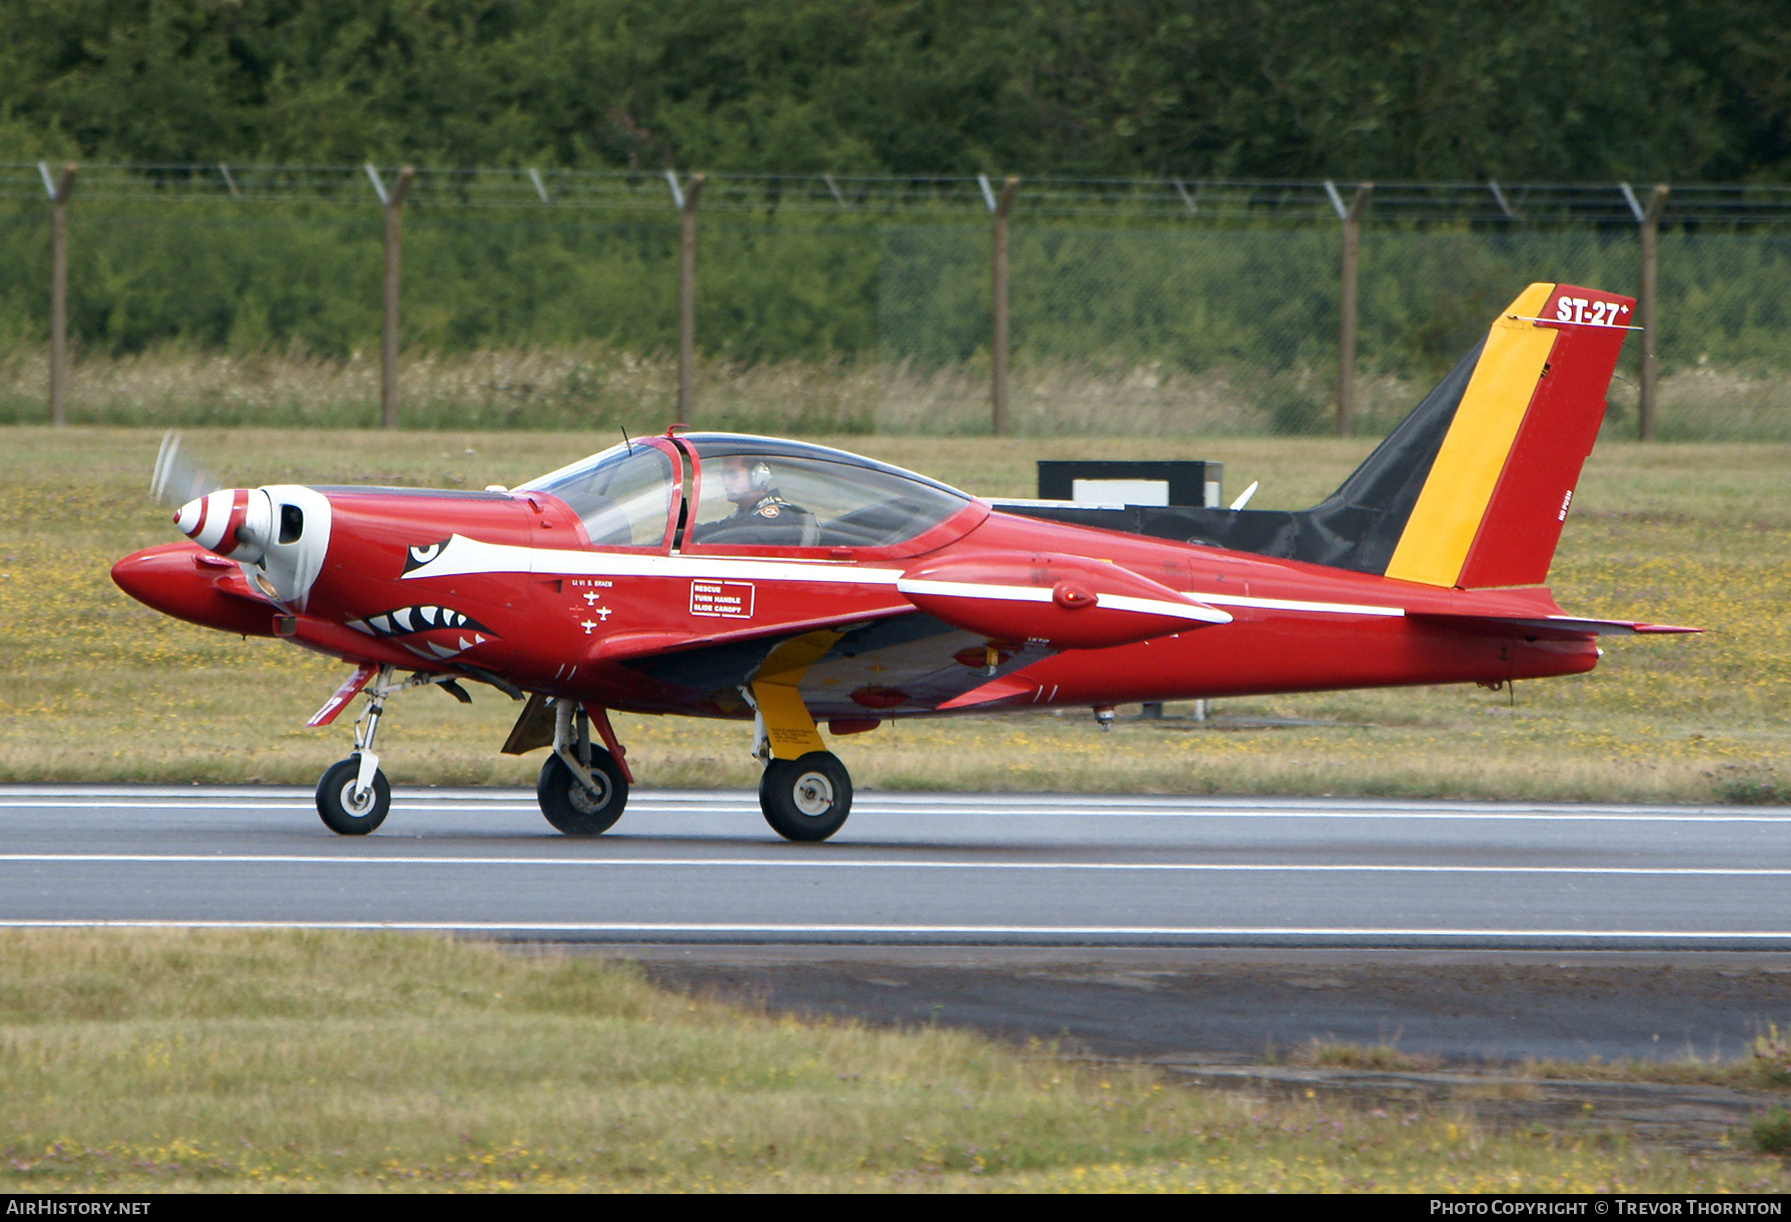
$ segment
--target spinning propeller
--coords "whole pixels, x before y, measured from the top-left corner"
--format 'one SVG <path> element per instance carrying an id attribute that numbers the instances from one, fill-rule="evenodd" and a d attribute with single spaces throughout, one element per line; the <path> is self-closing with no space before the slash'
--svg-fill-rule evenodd
<path id="1" fill-rule="evenodd" d="M 220 483 L 208 472 L 193 462 L 181 452 L 181 434 L 176 430 L 169 430 L 164 434 L 153 471 L 150 491 L 154 498 L 176 509 L 221 488 Z"/>

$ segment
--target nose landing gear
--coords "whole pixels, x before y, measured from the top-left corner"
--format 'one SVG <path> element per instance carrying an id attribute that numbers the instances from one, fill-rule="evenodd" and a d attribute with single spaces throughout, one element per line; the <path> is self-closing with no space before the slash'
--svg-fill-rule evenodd
<path id="1" fill-rule="evenodd" d="M 431 675 L 417 671 L 405 679 L 393 681 L 394 666 L 365 664 L 308 723 L 313 726 L 328 725 L 358 690 L 366 694 L 367 704 L 354 726 L 354 753 L 335 764 L 323 774 L 316 791 L 316 805 L 322 821 L 333 831 L 343 835 L 365 835 L 380 827 L 390 809 L 390 786 L 381 769 L 374 745 L 386 698 L 409 688 L 440 685 L 462 703 L 471 701 L 450 675 Z"/>
<path id="2" fill-rule="evenodd" d="M 390 787 L 383 772 L 374 767 L 368 780 L 360 779 L 364 756 L 352 756 L 333 765 L 322 775 L 316 790 L 317 809 L 326 826 L 341 835 L 365 835 L 379 827 L 388 813 L 390 804 Z"/>
<path id="3" fill-rule="evenodd" d="M 316 792 L 316 806 L 324 824 L 341 835 L 365 835 L 380 827 L 390 809 L 390 786 L 380 767 L 374 744 L 386 697 L 410 685 L 411 681 L 391 682 L 392 666 L 383 666 L 365 690 L 369 702 L 354 726 L 355 753 L 331 766 L 321 777 Z"/>

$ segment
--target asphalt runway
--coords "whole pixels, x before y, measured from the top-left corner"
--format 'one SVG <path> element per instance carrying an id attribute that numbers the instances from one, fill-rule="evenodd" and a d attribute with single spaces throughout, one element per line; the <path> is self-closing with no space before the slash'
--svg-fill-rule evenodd
<path id="1" fill-rule="evenodd" d="M 370 838 L 337 838 L 318 822 L 309 791 L 295 788 L 0 786 L 0 925 L 106 924 L 279 925 L 459 931 L 497 937 L 597 942 L 1162 947 L 1447 948 L 1485 950 L 1791 951 L 1791 809 L 860 792 L 847 827 L 826 845 L 787 845 L 769 832 L 750 792 L 638 790 L 613 832 L 597 839 L 569 840 L 548 828 L 527 791 L 400 789 L 384 827 Z"/>

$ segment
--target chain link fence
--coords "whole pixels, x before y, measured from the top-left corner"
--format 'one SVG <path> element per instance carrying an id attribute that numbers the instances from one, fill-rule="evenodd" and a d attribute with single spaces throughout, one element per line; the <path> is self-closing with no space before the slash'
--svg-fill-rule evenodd
<path id="1" fill-rule="evenodd" d="M 1013 431 L 1031 434 L 1317 433 L 1330 429 L 1338 368 L 1340 224 L 1319 184 L 1163 184 L 1024 185 L 1016 203 L 1009 246 Z M 355 171 L 300 170 L 174 177 L 175 189 L 121 170 L 85 181 L 70 209 L 69 330 L 76 353 L 69 403 L 75 421 L 366 424 L 377 419 L 382 215 Z M 974 180 L 718 179 L 702 199 L 696 260 L 699 424 L 776 431 L 988 432 L 992 231 Z M 500 178 L 424 174 L 403 218 L 403 417 L 408 424 L 483 427 L 602 427 L 662 419 L 676 396 L 678 221 L 662 180 L 522 174 Z M 1527 282 L 1547 278 L 1634 294 L 1640 265 L 1636 225 L 1615 190 L 1511 188 L 1472 196 L 1382 189 L 1361 233 L 1356 389 L 1358 430 L 1378 433 L 1398 419 Z M 1683 212 L 1665 214 L 1659 249 L 1659 435 L 1666 439 L 1791 440 L 1791 230 L 1779 228 L 1781 198 L 1687 196 Z M 0 172 L 0 419 L 43 420 L 50 228 L 42 194 L 8 190 Z M 1634 432 L 1638 343 L 1631 339 L 1613 385 L 1608 428 Z"/>
<path id="2" fill-rule="evenodd" d="M 1324 433 L 1331 427 L 1338 359 L 1338 239 L 1335 225 L 1297 229 L 1082 229 L 1015 226 L 1010 243 L 1016 426 L 1040 434 L 1109 431 L 1117 417 L 1133 432 Z M 1559 280 L 1631 294 L 1638 292 L 1639 260 L 1634 230 L 1590 227 L 1533 231 L 1397 227 L 1364 230 L 1359 277 L 1358 422 L 1362 432 L 1383 433 L 1483 334 L 1491 319 L 1534 279 Z M 1667 232 L 1660 248 L 1660 437 L 1681 440 L 1791 440 L 1791 234 Z M 878 423 L 897 430 L 976 432 L 987 428 L 988 236 L 977 229 L 903 226 L 883 229 L 877 317 L 878 357 L 886 377 Z M 1636 428 L 1638 343 L 1630 341 L 1613 382 L 1607 426 L 1627 435 Z"/>

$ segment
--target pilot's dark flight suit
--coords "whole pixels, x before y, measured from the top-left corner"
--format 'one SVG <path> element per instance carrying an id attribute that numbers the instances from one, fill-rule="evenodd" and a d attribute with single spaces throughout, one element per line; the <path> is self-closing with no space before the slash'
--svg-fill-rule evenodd
<path id="1" fill-rule="evenodd" d="M 694 540 L 700 543 L 769 545 L 774 546 L 814 546 L 818 540 L 818 524 L 812 513 L 785 500 L 775 489 L 770 489 L 750 504 L 737 505 L 729 516 L 699 529 Z"/>

